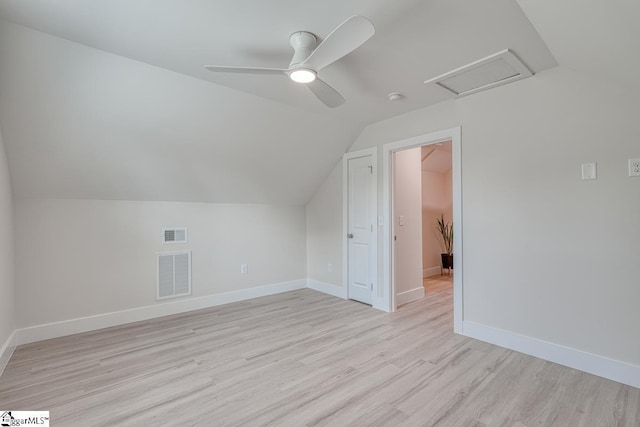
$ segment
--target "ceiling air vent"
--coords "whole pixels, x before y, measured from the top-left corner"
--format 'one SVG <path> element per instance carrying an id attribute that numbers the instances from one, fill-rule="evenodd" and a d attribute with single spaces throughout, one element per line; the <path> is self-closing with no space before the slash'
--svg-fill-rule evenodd
<path id="1" fill-rule="evenodd" d="M 163 243 L 187 243 L 187 227 L 173 227 L 171 228 L 163 228 Z"/>
<path id="2" fill-rule="evenodd" d="M 191 294 L 191 252 L 173 252 L 171 253 L 161 253 L 157 254 L 157 300 L 182 296 Z"/>
<path id="3" fill-rule="evenodd" d="M 435 78 L 423 82 L 428 85 L 434 84 L 448 91 L 457 97 L 465 96 L 522 79 L 532 76 L 532 72 L 513 53 L 507 49 L 449 72 Z"/>

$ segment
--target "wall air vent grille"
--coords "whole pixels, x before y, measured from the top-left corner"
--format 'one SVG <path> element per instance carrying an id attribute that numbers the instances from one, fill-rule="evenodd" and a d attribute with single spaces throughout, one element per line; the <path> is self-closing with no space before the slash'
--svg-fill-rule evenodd
<path id="1" fill-rule="evenodd" d="M 157 300 L 182 296 L 191 294 L 191 252 L 173 252 L 171 253 L 161 253 L 157 254 Z"/>
<path id="2" fill-rule="evenodd" d="M 163 243 L 187 243 L 187 227 L 174 227 L 170 228 L 163 228 Z"/>
<path id="3" fill-rule="evenodd" d="M 508 50 L 507 49 L 424 82 L 426 85 L 436 85 L 448 91 L 456 97 L 461 97 L 489 89 L 498 86 L 529 77 L 533 75 L 526 65 L 519 60 L 515 54 Z"/>

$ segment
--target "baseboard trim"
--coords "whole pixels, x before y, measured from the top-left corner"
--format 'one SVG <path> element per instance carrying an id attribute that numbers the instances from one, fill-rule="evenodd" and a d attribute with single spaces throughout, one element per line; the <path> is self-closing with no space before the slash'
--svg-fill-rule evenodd
<path id="1" fill-rule="evenodd" d="M 312 279 L 307 279 L 307 287 L 310 289 L 330 295 L 344 299 L 347 299 L 347 295 L 345 287 L 338 286 Z"/>
<path id="2" fill-rule="evenodd" d="M 13 331 L 9 336 L 5 342 L 0 349 L 0 377 L 1 377 L 16 347 L 15 342 L 15 337 L 16 331 Z"/>
<path id="3" fill-rule="evenodd" d="M 73 319 L 19 329 L 15 331 L 15 346 L 65 336 L 96 330 L 159 317 L 187 312 L 280 293 L 307 288 L 307 279 L 300 279 L 291 281 L 261 286 L 228 292 L 164 303 L 120 311 Z"/>
<path id="4" fill-rule="evenodd" d="M 546 360 L 637 388 L 640 388 L 640 366 L 630 364 L 579 350 L 511 332 L 498 329 L 469 321 L 463 321 L 463 335 Z"/>
<path id="5" fill-rule="evenodd" d="M 420 286 L 413 289 L 396 294 L 396 302 L 397 306 L 402 305 L 421 298 L 425 295 L 423 286 Z"/>
<path id="6" fill-rule="evenodd" d="M 442 271 L 440 266 L 436 266 L 434 267 L 428 268 L 423 270 L 423 278 L 430 277 L 438 275 L 440 275 Z"/>

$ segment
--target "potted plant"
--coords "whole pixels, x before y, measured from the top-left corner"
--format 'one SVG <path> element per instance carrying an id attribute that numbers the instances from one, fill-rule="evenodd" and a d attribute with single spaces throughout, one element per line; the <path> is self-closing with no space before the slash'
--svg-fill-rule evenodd
<path id="1" fill-rule="evenodd" d="M 450 223 L 444 221 L 443 215 L 441 215 L 441 218 L 437 220 L 437 230 L 440 234 L 445 252 L 441 254 L 442 266 L 445 269 L 453 269 L 453 225 Z"/>

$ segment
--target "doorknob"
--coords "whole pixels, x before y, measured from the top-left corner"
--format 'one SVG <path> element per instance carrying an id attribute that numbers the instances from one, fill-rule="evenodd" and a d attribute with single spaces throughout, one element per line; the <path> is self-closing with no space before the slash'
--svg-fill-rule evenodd
<path id="1" fill-rule="evenodd" d="M 348 233 L 350 234 L 347 234 L 347 237 L 350 239 L 354 238 L 354 235 L 352 233 Z"/>

